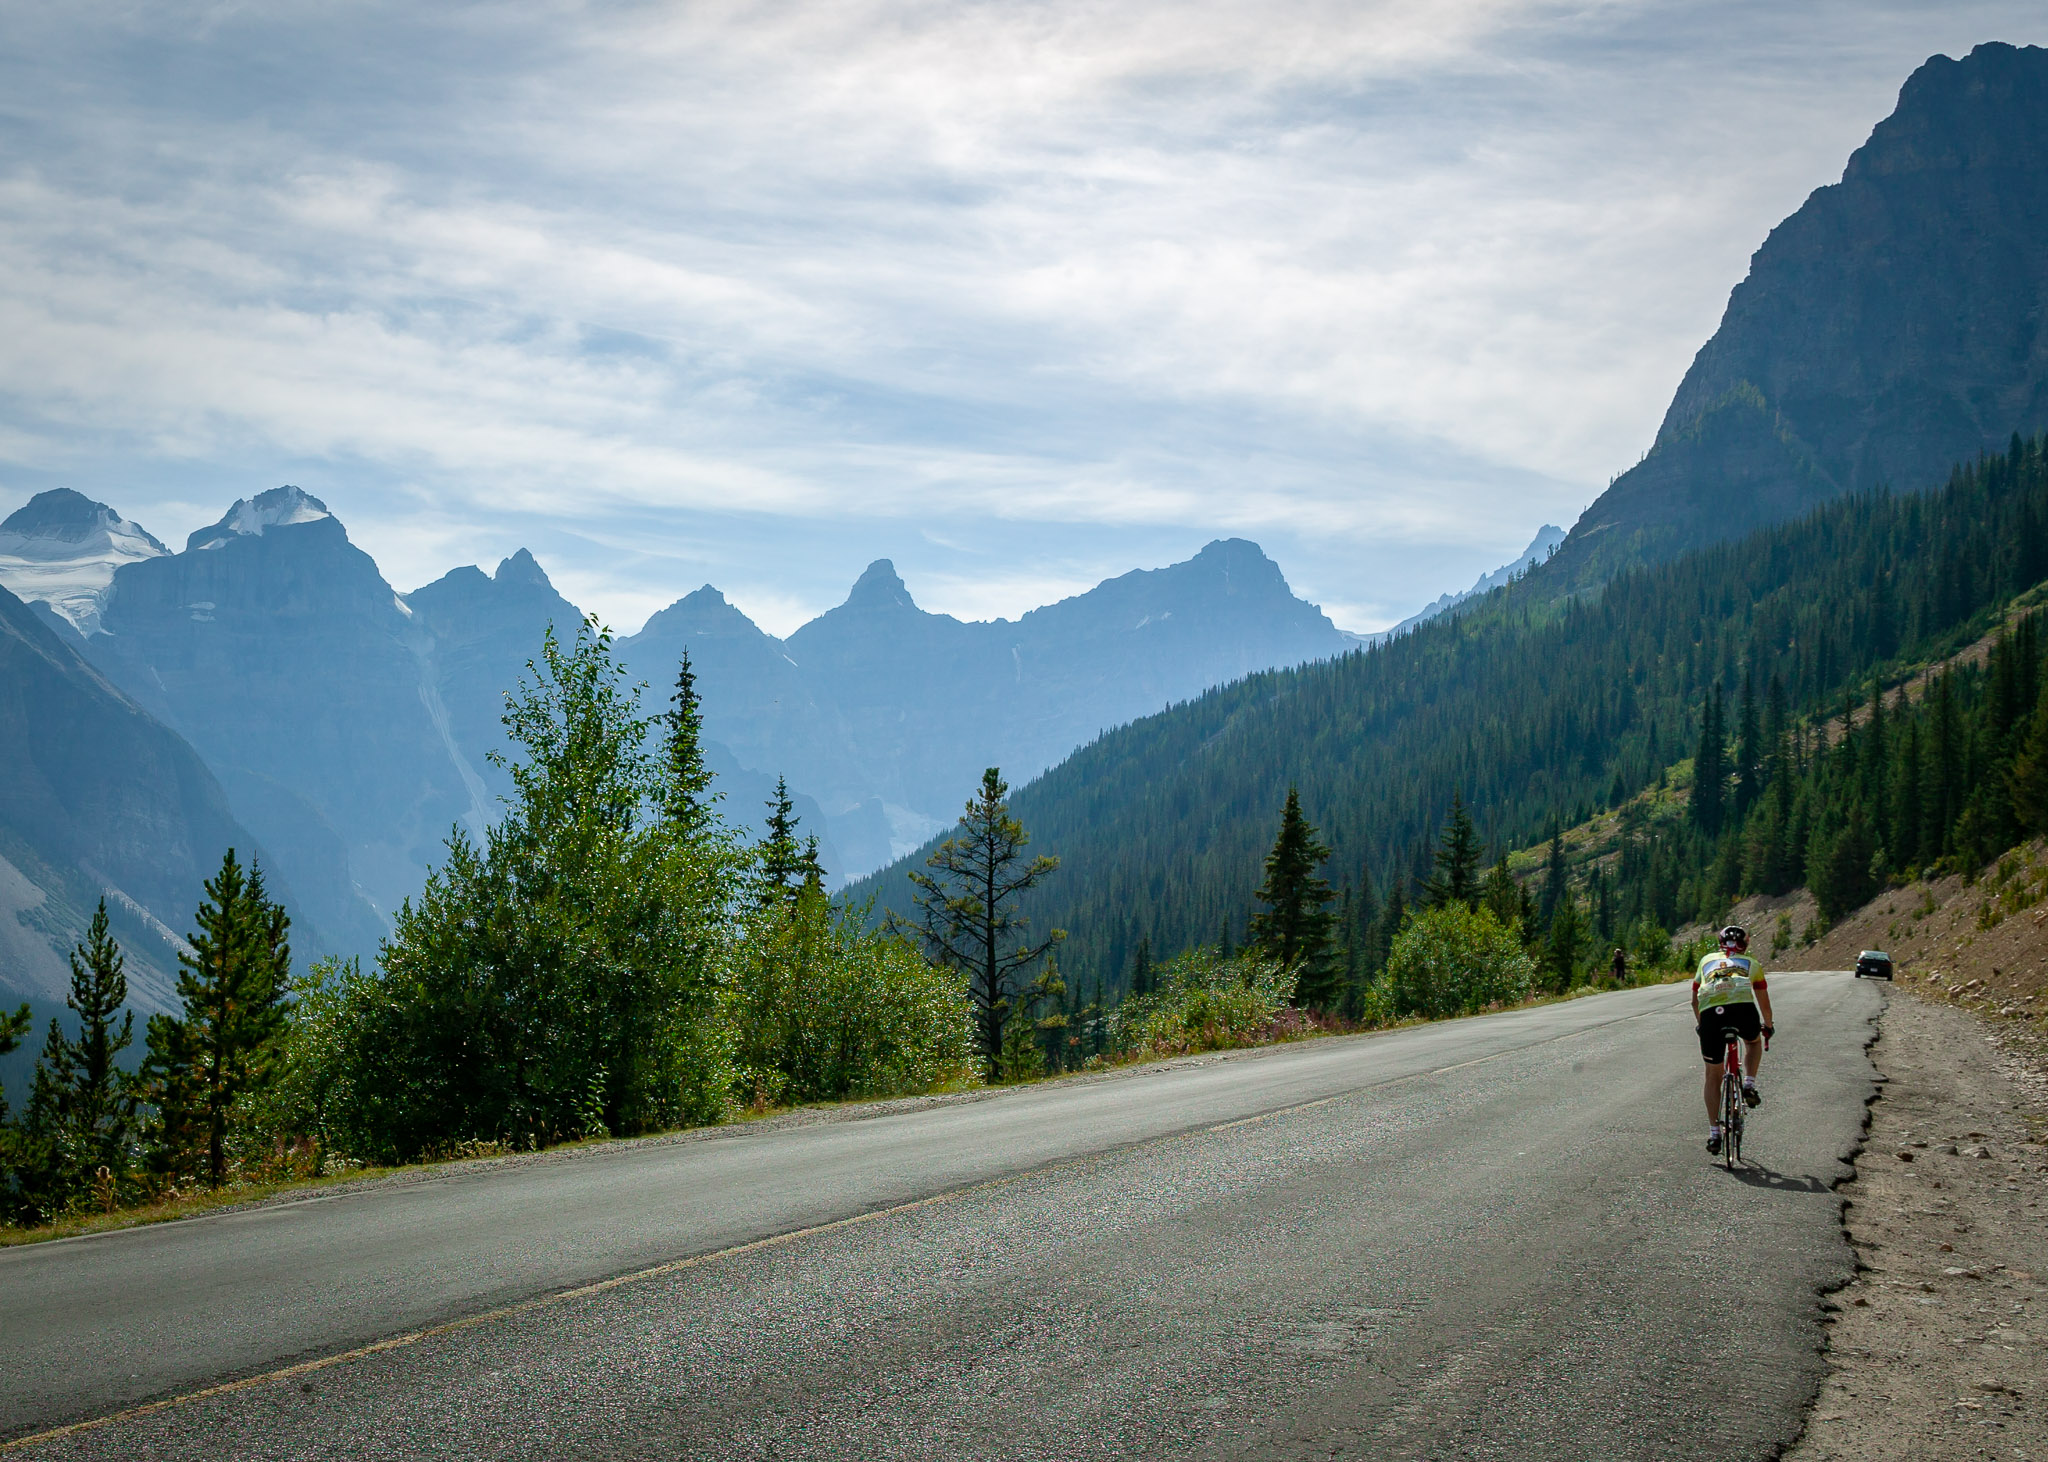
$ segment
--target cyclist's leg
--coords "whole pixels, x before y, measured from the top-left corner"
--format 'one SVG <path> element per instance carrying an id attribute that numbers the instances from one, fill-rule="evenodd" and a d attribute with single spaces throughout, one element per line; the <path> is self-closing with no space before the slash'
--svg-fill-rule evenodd
<path id="1" fill-rule="evenodd" d="M 1711 1010 L 1701 1013 L 1699 1025 L 1699 1043 L 1702 1057 L 1705 1063 L 1704 1080 L 1704 1099 L 1710 1127 L 1718 1127 L 1720 1123 L 1720 1086 L 1724 1056 L 1723 1040 L 1718 1012 Z"/>

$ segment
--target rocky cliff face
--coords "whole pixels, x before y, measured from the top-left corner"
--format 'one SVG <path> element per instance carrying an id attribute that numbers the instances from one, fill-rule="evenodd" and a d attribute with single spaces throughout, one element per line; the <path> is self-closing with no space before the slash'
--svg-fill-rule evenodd
<path id="1" fill-rule="evenodd" d="M 116 685 L 191 742 L 225 785 L 238 815 L 274 852 L 283 875 L 303 893 L 316 923 L 346 952 L 372 952 L 382 926 L 368 903 L 387 911 L 418 888 L 426 860 L 457 819 L 482 820 L 479 790 L 462 775 L 451 731 L 425 695 L 411 612 L 318 500 L 291 487 L 236 504 L 217 526 L 193 534 L 184 552 L 125 565 L 117 571 L 88 654 Z"/>
<path id="2" fill-rule="evenodd" d="M 1884 486 L 1912 492 L 1938 486 L 1955 463 L 2048 426 L 2048 82 L 2048 50 L 1987 43 L 1960 61 L 1937 56 L 1918 69 L 1903 87 L 1897 108 L 1851 158 L 1840 183 L 1820 188 L 1763 242 L 1713 338 L 1701 349 L 1671 403 L 1651 453 L 1586 510 L 1550 570 L 1571 585 L 1595 581 L 1624 563 L 1662 556 L 1787 519 L 1834 495 Z"/>
<path id="3" fill-rule="evenodd" d="M 276 870 L 265 848 L 233 817 L 222 789 L 192 747 L 117 689 L 80 656 L 76 635 L 54 631 L 13 594 L 0 588 L 0 745 L 7 749 L 0 784 L 0 1002 L 25 995 L 61 1001 L 69 980 L 63 955 L 83 935 L 98 899 L 107 897 L 111 924 L 127 952 L 132 996 L 145 1011 L 174 1004 L 177 938 L 189 929 L 204 883 L 230 846 Z M 304 910 L 281 877 L 272 886 L 299 915 Z"/>

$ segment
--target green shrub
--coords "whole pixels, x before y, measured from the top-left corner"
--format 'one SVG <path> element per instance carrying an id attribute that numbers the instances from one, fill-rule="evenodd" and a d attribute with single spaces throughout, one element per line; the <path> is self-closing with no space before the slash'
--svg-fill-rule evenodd
<path id="1" fill-rule="evenodd" d="M 1292 1012 L 1289 1006 L 1297 983 L 1297 971 L 1250 952 L 1227 959 L 1211 949 L 1196 949 L 1157 969 L 1157 983 L 1148 993 L 1127 998 L 1116 1012 L 1115 1044 L 1120 1053 L 1166 1055 L 1247 1045 L 1273 1034 Z"/>
<path id="2" fill-rule="evenodd" d="M 975 1063 L 969 1003 L 957 977 L 931 964 L 902 937 L 867 928 L 866 909 L 834 909 L 822 892 L 806 887 L 792 901 L 758 912 L 744 926 L 731 955 L 730 995 L 740 1100 L 758 1105 L 889 1095 L 972 1078 Z"/>
<path id="3" fill-rule="evenodd" d="M 1396 937 L 1389 957 L 1387 980 L 1397 1014 L 1441 1018 L 1526 999 L 1536 984 L 1536 968 L 1513 931 L 1505 928 L 1485 909 L 1474 911 L 1457 902 L 1414 915 Z"/>

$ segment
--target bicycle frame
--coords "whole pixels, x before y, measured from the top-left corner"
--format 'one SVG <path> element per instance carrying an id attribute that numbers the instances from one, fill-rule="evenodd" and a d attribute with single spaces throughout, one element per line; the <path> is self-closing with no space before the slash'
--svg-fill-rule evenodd
<path id="1" fill-rule="evenodd" d="M 1740 1158 L 1740 1149 L 1746 1106 L 1742 1096 L 1741 1083 L 1742 1068 L 1739 1037 L 1732 1030 L 1727 1032 L 1723 1066 L 1722 1098 L 1723 1154 L 1725 1165 L 1731 1171 Z"/>

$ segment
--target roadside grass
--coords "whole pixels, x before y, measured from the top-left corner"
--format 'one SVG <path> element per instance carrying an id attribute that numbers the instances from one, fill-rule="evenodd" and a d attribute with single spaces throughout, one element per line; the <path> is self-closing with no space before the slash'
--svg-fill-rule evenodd
<path id="1" fill-rule="evenodd" d="M 170 1222 L 444 1170 L 459 1164 L 480 1164 L 573 1153 L 579 1150 L 662 1141 L 809 1112 L 823 1113 L 885 1101 L 967 1096 L 1155 1065 L 1200 1055 L 1267 1048 L 1313 1040 L 1388 1033 L 1417 1026 L 1567 1002 L 1622 988 L 1641 988 L 1683 980 L 1688 974 L 1660 972 L 1619 987 L 1606 982 L 1576 986 L 1566 992 L 1538 994 L 1516 1004 L 1432 1020 L 1416 1016 L 1371 1025 L 1331 1018 L 1292 1021 L 1266 1038 L 1192 1046 L 1188 1049 L 1097 1057 L 1082 1068 L 987 1085 L 972 1079 L 959 1079 L 895 1098 L 858 1097 L 790 1105 L 758 1105 L 737 1109 L 726 1123 L 618 1138 L 583 1138 L 526 1152 L 500 1143 L 473 1142 L 420 1162 L 387 1166 L 356 1166 L 317 1176 L 297 1176 L 271 1181 L 242 1181 L 216 1189 L 185 1190 L 167 1199 L 105 1212 L 69 1214 L 46 1225 L 26 1227 L 0 1223 L 0 1248 L 42 1243 Z"/>

